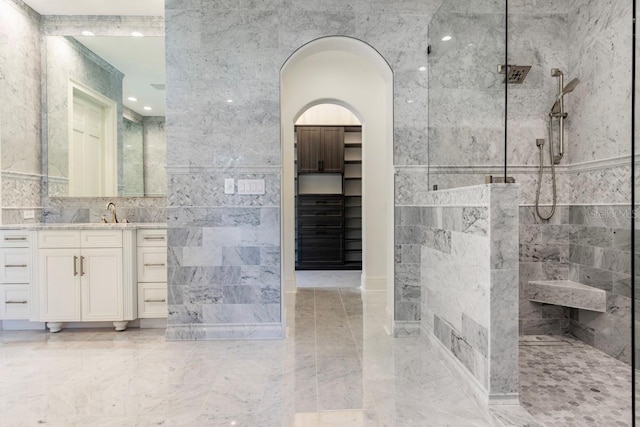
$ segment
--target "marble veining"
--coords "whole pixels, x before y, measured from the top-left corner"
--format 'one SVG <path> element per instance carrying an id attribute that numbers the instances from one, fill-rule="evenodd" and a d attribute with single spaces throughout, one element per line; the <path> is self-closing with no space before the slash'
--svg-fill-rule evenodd
<path id="1" fill-rule="evenodd" d="M 489 185 L 461 189 L 437 191 L 434 200 L 443 203 L 432 207 L 398 207 L 400 217 L 396 226 L 402 271 L 395 279 L 407 286 L 418 278 L 421 284 L 421 293 L 417 296 L 421 304 L 421 323 L 425 333 L 433 335 L 442 345 L 445 351 L 465 368 L 468 382 L 479 385 L 480 400 L 511 401 L 518 396 L 517 347 L 518 325 L 512 320 L 517 318 L 518 244 L 510 235 L 516 232 L 519 222 L 517 203 L 519 187 L 512 185 Z M 421 243 L 420 275 L 410 274 L 412 263 L 404 264 L 404 246 L 409 250 L 417 243 Z M 477 206 L 455 206 L 464 194 L 480 193 L 486 198 Z M 443 230 L 408 223 L 423 224 L 440 217 Z M 425 231 L 422 243 L 411 240 L 422 227 Z"/>
<path id="2" fill-rule="evenodd" d="M 606 295 L 605 291 L 576 282 L 570 281 L 529 281 L 528 295 L 529 299 L 536 302 L 590 310 L 600 312 L 606 312 Z"/>
<path id="3" fill-rule="evenodd" d="M 0 425 L 173 425 L 178 426 L 211 425 L 237 425 L 263 427 L 367 426 L 446 425 L 488 427 L 492 424 L 486 407 L 479 405 L 463 392 L 456 378 L 449 373 L 438 356 L 422 337 L 391 338 L 383 328 L 384 300 L 350 288 L 329 288 L 326 282 L 322 288 L 300 289 L 287 303 L 288 335 L 280 340 L 229 340 L 207 341 L 206 330 L 192 324 L 172 329 L 176 334 L 183 333 L 194 341 L 166 341 L 162 330 L 131 328 L 122 333 L 92 329 L 69 329 L 54 335 L 41 331 L 0 331 L 0 363 L 3 416 Z M 244 328 L 245 338 L 252 338 L 251 331 Z"/>

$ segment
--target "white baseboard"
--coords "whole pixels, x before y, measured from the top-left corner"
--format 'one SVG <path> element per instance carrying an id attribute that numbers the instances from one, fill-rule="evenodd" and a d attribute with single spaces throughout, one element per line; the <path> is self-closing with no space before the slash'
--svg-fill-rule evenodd
<path id="1" fill-rule="evenodd" d="M 294 278 L 285 278 L 284 281 L 284 287 L 285 293 L 295 293 L 296 291 L 296 279 Z"/>
<path id="2" fill-rule="evenodd" d="M 387 280 L 386 276 L 366 276 L 363 272 L 361 279 L 361 284 L 362 290 L 369 291 L 382 291 L 386 290 L 386 286 Z"/>

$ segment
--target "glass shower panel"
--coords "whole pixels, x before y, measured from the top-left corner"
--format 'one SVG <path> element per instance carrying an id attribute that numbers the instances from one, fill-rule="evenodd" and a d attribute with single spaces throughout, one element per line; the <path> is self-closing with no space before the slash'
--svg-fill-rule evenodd
<path id="1" fill-rule="evenodd" d="M 634 361 L 632 335 L 633 291 L 632 252 L 633 219 L 631 182 L 632 142 L 632 0 L 615 0 L 608 2 L 577 0 L 562 2 L 508 0 L 508 65 L 531 67 L 522 82 L 507 85 L 508 172 L 520 186 L 519 275 L 520 369 L 520 401 L 537 420 L 546 425 L 632 425 L 632 365 Z M 540 285 L 549 294 L 542 305 L 532 294 Z M 601 300 L 599 305 L 586 308 L 585 301 Z M 562 299 L 563 293 L 570 293 L 572 298 Z M 539 173 L 542 160 L 544 174 Z M 562 375 L 569 369 L 572 375 Z"/>
<path id="2" fill-rule="evenodd" d="M 504 64 L 506 39 L 505 18 L 506 2 L 491 0 L 445 0 L 429 24 L 430 53 L 429 58 L 429 188 L 443 189 L 483 184 L 487 176 L 504 177 L 505 147 L 505 86 L 503 82 L 505 76 L 498 73 L 498 66 Z"/>

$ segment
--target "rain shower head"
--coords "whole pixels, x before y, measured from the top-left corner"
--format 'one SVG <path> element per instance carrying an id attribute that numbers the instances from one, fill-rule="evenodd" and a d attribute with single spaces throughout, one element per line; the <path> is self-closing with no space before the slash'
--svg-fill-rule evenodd
<path id="1" fill-rule="evenodd" d="M 498 73 L 505 74 L 505 78 L 503 83 L 514 84 L 522 84 L 524 81 L 532 66 L 506 65 L 498 65 Z"/>

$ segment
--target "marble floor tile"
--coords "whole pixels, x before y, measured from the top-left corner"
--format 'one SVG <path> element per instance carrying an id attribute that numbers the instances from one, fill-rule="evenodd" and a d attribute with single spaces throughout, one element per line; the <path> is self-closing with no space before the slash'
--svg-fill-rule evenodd
<path id="1" fill-rule="evenodd" d="M 165 341 L 163 330 L 141 330 L 133 328 L 121 333 L 95 329 L 66 329 L 56 335 L 41 331 L 0 331 L 0 427 L 33 426 L 159 426 L 345 427 L 456 426 L 491 426 L 483 410 L 470 401 L 421 337 L 397 339 L 388 336 L 383 327 L 384 299 L 361 294 L 357 288 L 335 288 L 335 280 L 330 287 L 301 289 L 287 301 L 289 334 L 285 340 L 247 341 Z"/>
<path id="2" fill-rule="evenodd" d="M 631 426 L 631 367 L 586 344 L 569 337 L 557 336 L 528 336 L 521 340 L 519 348 L 520 382 L 520 403 L 541 425 L 558 426 Z"/>

